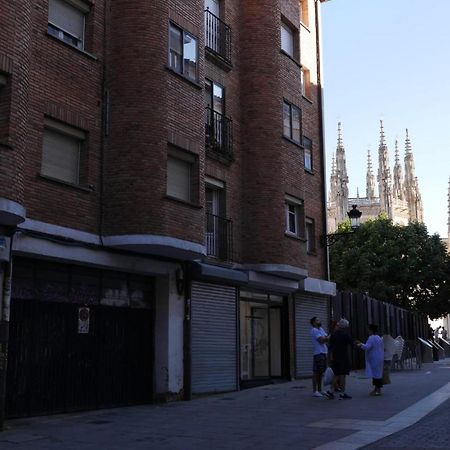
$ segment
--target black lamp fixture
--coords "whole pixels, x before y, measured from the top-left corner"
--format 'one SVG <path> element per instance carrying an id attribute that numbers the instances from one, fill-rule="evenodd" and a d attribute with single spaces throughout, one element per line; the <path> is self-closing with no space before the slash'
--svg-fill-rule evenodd
<path id="1" fill-rule="evenodd" d="M 357 209 L 357 205 L 355 204 L 353 205 L 352 206 L 352 210 L 350 210 L 347 214 L 350 220 L 352 230 L 357 230 L 360 226 L 360 220 L 362 213 L 362 212 Z"/>
<path id="2" fill-rule="evenodd" d="M 351 210 L 347 212 L 347 214 L 350 220 L 351 230 L 353 231 L 347 232 L 338 232 L 329 234 L 322 236 L 321 242 L 323 247 L 327 246 L 328 247 L 334 244 L 338 240 L 345 238 L 353 234 L 360 226 L 360 220 L 362 212 L 357 209 L 357 204 L 353 204 Z"/>

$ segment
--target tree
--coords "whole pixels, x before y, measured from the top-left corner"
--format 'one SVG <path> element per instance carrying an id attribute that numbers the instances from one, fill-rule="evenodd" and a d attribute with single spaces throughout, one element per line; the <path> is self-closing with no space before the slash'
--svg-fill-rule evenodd
<path id="1" fill-rule="evenodd" d="M 356 292 L 363 292 L 372 297 L 425 313 L 434 318 L 450 313 L 450 259 L 445 247 L 437 234 L 429 236 L 425 225 L 415 222 L 405 226 L 395 225 L 386 217 L 381 215 L 378 219 L 364 222 L 354 234 L 345 235 L 330 246 L 330 271 L 331 279 L 336 282 L 338 289 Z M 338 233 L 350 232 L 350 223 L 345 223 L 339 226 Z"/>

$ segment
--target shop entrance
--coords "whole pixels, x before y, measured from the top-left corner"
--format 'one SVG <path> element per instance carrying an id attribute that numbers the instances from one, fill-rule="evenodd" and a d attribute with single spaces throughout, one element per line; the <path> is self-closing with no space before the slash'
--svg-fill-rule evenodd
<path id="1" fill-rule="evenodd" d="M 275 378 L 284 378 L 287 374 L 287 339 L 285 335 L 287 328 L 286 324 L 285 303 L 282 297 L 251 293 L 241 293 L 240 310 L 240 376 L 242 388 L 260 384 L 264 384 Z"/>

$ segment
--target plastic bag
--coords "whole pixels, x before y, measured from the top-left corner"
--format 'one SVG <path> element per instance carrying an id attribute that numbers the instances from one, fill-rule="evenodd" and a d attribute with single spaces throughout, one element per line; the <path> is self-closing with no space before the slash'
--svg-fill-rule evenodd
<path id="1" fill-rule="evenodd" d="M 324 373 L 323 380 L 324 387 L 332 384 L 334 376 L 334 373 L 331 367 L 327 367 L 327 368 Z"/>

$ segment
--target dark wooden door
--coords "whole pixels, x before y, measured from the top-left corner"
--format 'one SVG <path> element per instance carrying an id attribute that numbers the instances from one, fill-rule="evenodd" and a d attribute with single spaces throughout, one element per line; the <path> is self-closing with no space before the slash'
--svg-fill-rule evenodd
<path id="1" fill-rule="evenodd" d="M 78 334 L 78 309 L 81 305 L 73 304 L 24 300 L 13 300 L 11 306 L 10 339 L 7 384 L 6 412 L 8 417 L 16 417 L 137 404 L 150 402 L 152 398 L 152 327 L 151 312 L 147 310 L 101 306 L 90 306 L 89 334 Z"/>

